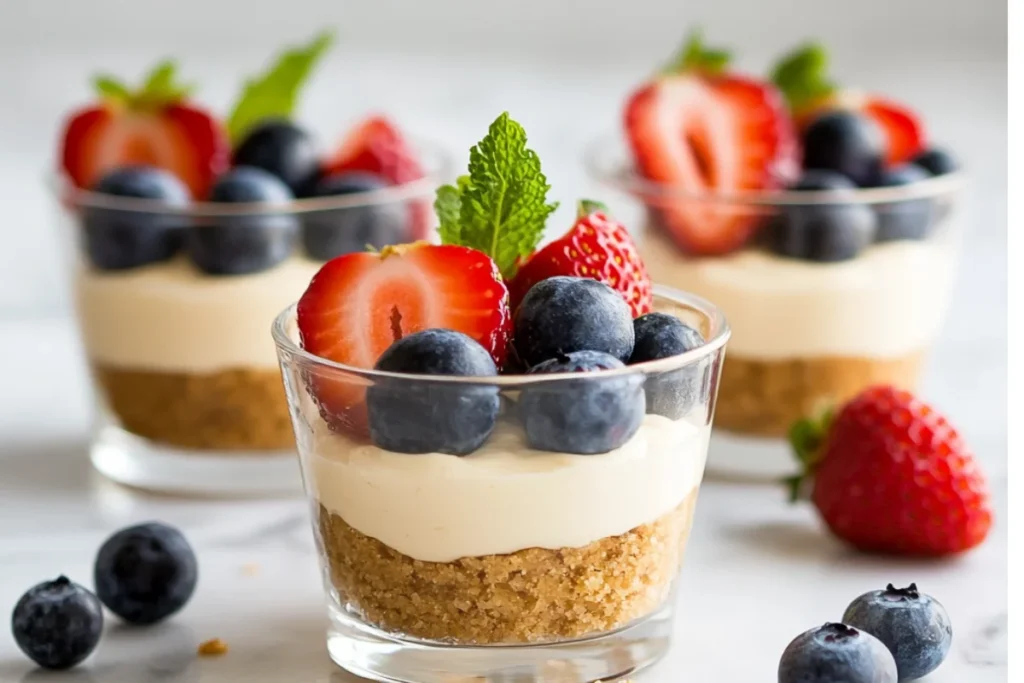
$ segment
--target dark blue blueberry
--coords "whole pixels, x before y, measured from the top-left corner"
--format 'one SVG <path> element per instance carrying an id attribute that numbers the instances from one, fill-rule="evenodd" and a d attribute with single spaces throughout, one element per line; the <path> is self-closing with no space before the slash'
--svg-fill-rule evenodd
<path id="1" fill-rule="evenodd" d="M 233 165 L 255 167 L 268 171 L 289 186 L 295 196 L 302 196 L 310 190 L 319 172 L 319 156 L 316 144 L 310 135 L 290 122 L 283 120 L 270 120 L 253 127 L 233 153 Z"/>
<path id="2" fill-rule="evenodd" d="M 177 612 L 188 602 L 196 587 L 198 570 L 195 554 L 185 538 L 177 529 L 155 522 L 126 528 L 114 534 L 100 548 L 94 564 L 94 582 L 97 596 L 108 609 L 122 619 L 133 624 L 154 624 Z"/>
<path id="3" fill-rule="evenodd" d="M 288 258 L 293 251 L 298 231 L 298 221 L 294 215 L 286 212 L 293 196 L 288 187 L 275 176 L 261 169 L 250 167 L 237 167 L 219 178 L 211 191 L 209 201 L 219 203 L 264 204 L 247 213 L 242 208 L 237 215 L 209 216 L 188 232 L 188 251 L 195 265 L 206 273 L 217 275 L 242 275 L 266 270 Z M 264 212 L 269 207 L 282 207 L 280 212 Z"/>
<path id="4" fill-rule="evenodd" d="M 325 261 L 343 254 L 365 250 L 369 246 L 379 249 L 387 245 L 408 242 L 408 210 L 404 202 L 384 202 L 381 203 L 311 212 L 303 216 L 302 240 L 307 254 L 312 258 Z M 325 177 L 317 182 L 312 192 L 313 197 L 352 195 L 376 192 L 388 186 L 384 180 L 374 174 L 361 172 L 348 172 Z"/>
<path id="5" fill-rule="evenodd" d="M 804 168 L 836 171 L 861 186 L 873 185 L 881 172 L 885 156 L 885 140 L 883 132 L 875 122 L 865 116 L 851 111 L 838 110 L 824 113 L 812 121 L 803 134 Z"/>
<path id="6" fill-rule="evenodd" d="M 379 448 L 400 453 L 428 453 L 435 452 L 463 455 L 473 452 L 486 440 L 494 428 L 500 405 L 499 395 L 495 386 L 463 385 L 433 381 L 425 377 L 422 381 L 404 380 L 381 380 L 367 390 L 367 405 L 371 439 Z M 463 333 L 445 329 L 430 329 L 405 336 L 393 343 L 378 359 L 375 370 L 420 375 L 490 377 L 498 375 L 495 364 L 489 353 L 477 342 Z"/>
<path id="7" fill-rule="evenodd" d="M 606 284 L 592 279 L 563 276 L 556 276 L 539 282 L 530 289 L 519 306 L 515 319 L 515 347 L 520 359 L 530 367 L 557 356 L 583 350 L 603 351 L 625 363 L 633 352 L 634 336 L 631 312 L 620 294 Z"/>
<path id="8" fill-rule="evenodd" d="M 92 653 L 100 640 L 103 624 L 102 606 L 96 596 L 81 586 L 60 575 L 56 580 L 41 583 L 28 590 L 17 603 L 12 614 L 12 630 L 15 641 L 23 652 L 40 666 L 49 669 L 68 669 L 83 661 Z"/>
<path id="9" fill-rule="evenodd" d="M 596 454 L 608 452 L 625 444 L 636 432 L 642 422 L 645 410 L 643 379 L 639 374 L 613 377 L 593 377 L 532 384 L 522 390 L 518 404 L 529 446 L 538 450 L 579 454 Z M 597 351 L 583 350 L 557 356 L 530 368 L 529 375 L 560 373 L 587 373 L 624 368 L 624 364 L 612 355 Z"/>
<path id="10" fill-rule="evenodd" d="M 871 634 L 884 643 L 895 659 L 900 681 L 914 680 L 923 677 L 938 667 L 947 656 L 952 640 L 952 630 L 949 616 L 941 604 L 929 596 L 920 593 L 915 583 L 900 590 L 889 584 L 886 589 L 867 593 L 854 600 L 847 609 L 843 618 L 844 622 Z"/>
<path id="11" fill-rule="evenodd" d="M 630 364 L 666 358 L 684 353 L 704 344 L 704 339 L 700 332 L 690 327 L 674 316 L 655 312 L 646 314 L 634 320 L 635 344 Z M 647 412 L 662 415 L 671 419 L 680 419 L 696 402 L 703 384 L 704 364 L 646 376 L 645 388 Z"/>
<path id="12" fill-rule="evenodd" d="M 852 197 L 857 188 L 848 178 L 834 171 L 807 169 L 791 191 L 828 191 L 836 194 L 836 202 L 781 205 L 778 214 L 766 230 L 768 246 L 774 252 L 788 257 L 820 262 L 836 262 L 855 258 L 869 245 L 875 236 L 876 220 L 874 213 L 869 206 L 855 203 L 838 203 L 847 193 Z"/>
<path id="13" fill-rule="evenodd" d="M 778 668 L 778 683 L 897 683 L 897 670 L 891 654 L 879 640 L 869 634 L 846 625 L 837 623 L 827 623 L 823 626 L 812 629 L 800 635 L 789 644 L 783 654 Z"/>
<path id="14" fill-rule="evenodd" d="M 938 148 L 931 148 L 922 152 L 912 159 L 911 163 L 923 169 L 933 176 L 938 176 L 952 173 L 959 170 L 959 165 L 955 159 L 946 151 Z"/>
<path id="15" fill-rule="evenodd" d="M 879 204 L 875 208 L 878 218 L 878 228 L 876 240 L 882 242 L 900 240 L 921 240 L 927 237 L 934 222 L 934 204 L 930 198 L 919 198 Z M 912 163 L 884 170 L 876 184 L 880 187 L 902 187 L 926 180 L 930 175 L 924 170 Z"/>
<path id="16" fill-rule="evenodd" d="M 183 241 L 185 219 L 183 215 L 171 212 L 126 210 L 109 208 L 88 207 L 83 210 L 83 229 L 84 247 L 91 262 L 98 268 L 106 270 L 123 270 L 170 259 L 179 249 Z M 120 197 L 153 200 L 178 208 L 186 206 L 190 201 L 189 191 L 183 183 L 167 171 L 147 166 L 129 166 L 112 170 L 101 178 L 93 188 L 93 192 Z"/>

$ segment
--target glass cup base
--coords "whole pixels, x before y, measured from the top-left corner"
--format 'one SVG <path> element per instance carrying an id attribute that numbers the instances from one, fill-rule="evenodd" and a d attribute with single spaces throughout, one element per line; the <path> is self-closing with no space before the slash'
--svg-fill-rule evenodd
<path id="1" fill-rule="evenodd" d="M 328 652 L 334 662 L 351 673 L 365 678 L 400 683 L 449 683 L 460 680 L 508 683 L 512 681 L 555 681 L 569 683 L 588 683 L 623 678 L 652 665 L 663 657 L 669 649 L 672 630 L 673 604 L 671 599 L 661 609 L 619 630 L 592 637 L 556 643 L 488 646 L 461 646 L 396 637 L 366 625 L 336 607 L 330 607 L 330 623 L 327 639 Z"/>
<path id="2" fill-rule="evenodd" d="M 235 497 L 262 496 L 297 496 L 302 494 L 302 483 L 295 452 L 288 450 L 269 452 L 238 452 L 200 451 L 174 448 L 138 437 L 111 423 L 98 425 L 89 448 L 91 461 L 96 470 L 113 481 L 131 487 L 164 493 L 189 495 Z"/>

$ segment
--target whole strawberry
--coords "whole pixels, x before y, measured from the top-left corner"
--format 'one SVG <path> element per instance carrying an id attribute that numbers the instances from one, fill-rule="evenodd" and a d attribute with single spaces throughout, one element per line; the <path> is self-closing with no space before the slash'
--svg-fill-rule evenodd
<path id="1" fill-rule="evenodd" d="M 940 556 L 966 551 L 982 543 L 993 525 L 987 484 L 973 456 L 954 427 L 942 416 L 908 392 L 888 386 L 877 386 L 866 389 L 837 412 L 818 421 L 804 420 L 793 426 L 789 436 L 805 471 L 791 480 L 794 498 L 808 485 L 811 499 L 832 533 L 864 551 L 907 555 Z"/>

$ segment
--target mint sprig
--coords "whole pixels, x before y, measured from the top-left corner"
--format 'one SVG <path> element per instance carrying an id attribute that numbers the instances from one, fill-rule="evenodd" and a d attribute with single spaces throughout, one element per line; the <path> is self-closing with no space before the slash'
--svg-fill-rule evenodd
<path id="1" fill-rule="evenodd" d="M 666 74 L 676 74 L 697 71 L 707 74 L 718 74 L 725 70 L 731 62 L 732 56 L 730 52 L 724 49 L 706 47 L 701 29 L 694 29 L 688 37 L 686 42 L 680 50 L 661 71 Z"/>
<path id="2" fill-rule="evenodd" d="M 295 110 L 299 92 L 317 63 L 333 42 L 333 32 L 325 31 L 307 45 L 289 49 L 282 53 L 268 70 L 258 77 L 247 80 L 240 96 L 227 120 L 227 131 L 232 144 L 238 143 L 259 122 L 272 118 L 290 118 Z"/>
<path id="3" fill-rule="evenodd" d="M 459 178 L 456 185 L 445 185 L 438 189 L 435 204 L 442 243 L 471 247 L 485 253 L 493 259 L 505 279 L 513 277 L 521 261 L 533 252 L 543 235 L 547 218 L 557 207 L 558 203 L 548 203 L 546 197 L 550 188 L 536 153 L 526 147 L 527 137 L 524 129 L 505 112 L 490 125 L 487 135 L 470 150 L 469 173 Z"/>
<path id="4" fill-rule="evenodd" d="M 828 77 L 829 65 L 828 53 L 820 43 L 808 43 L 796 49 L 783 57 L 772 70 L 771 80 L 783 94 L 792 110 L 799 111 L 814 103 L 831 95 L 838 88 Z"/>

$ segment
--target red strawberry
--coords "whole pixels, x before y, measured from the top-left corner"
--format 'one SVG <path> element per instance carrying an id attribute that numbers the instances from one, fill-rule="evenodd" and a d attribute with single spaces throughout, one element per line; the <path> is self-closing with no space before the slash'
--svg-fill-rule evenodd
<path id="1" fill-rule="evenodd" d="M 630 306 L 634 318 L 650 312 L 653 305 L 652 284 L 635 245 L 626 228 L 609 217 L 601 204 L 581 202 L 576 223 L 566 234 L 533 254 L 519 270 L 509 286 L 513 311 L 534 284 L 550 277 L 562 275 L 585 277 L 604 282 L 619 291 Z"/>
<path id="2" fill-rule="evenodd" d="M 297 320 L 303 349 L 324 358 L 359 368 L 371 368 L 379 357 L 395 340 L 407 334 L 431 328 L 447 328 L 468 334 L 489 350 L 500 368 L 504 362 L 511 329 L 508 292 L 493 261 L 481 252 L 462 246 L 439 246 L 417 243 L 386 247 L 379 253 L 368 252 L 345 254 L 326 263 L 314 277 L 297 305 Z M 364 384 L 339 372 L 337 377 L 312 376 L 310 389 L 324 416 L 334 428 L 365 435 Z"/>
<path id="3" fill-rule="evenodd" d="M 860 550 L 886 553 L 937 556 L 958 553 L 975 547 L 985 539 L 993 522 L 986 481 L 973 456 L 953 426 L 942 415 L 907 392 L 887 386 L 869 388 L 845 405 L 833 419 L 821 422 L 803 421 L 794 426 L 790 436 L 798 455 L 813 478 L 811 499 L 831 531 Z M 799 476 L 793 480 L 795 494 L 801 483 Z"/>
<path id="4" fill-rule="evenodd" d="M 227 168 L 229 161 L 229 148 L 226 135 L 220 123 L 209 114 L 188 102 L 186 89 L 174 83 L 174 66 L 166 62 L 156 68 L 141 88 L 133 92 L 109 78 L 98 80 L 101 103 L 77 111 L 69 119 L 63 132 L 61 157 L 63 169 L 79 188 L 91 188 L 107 171 L 120 166 L 139 164 L 152 165 L 172 172 L 188 186 L 194 198 L 203 198 L 217 175 Z"/>
<path id="5" fill-rule="evenodd" d="M 423 178 L 425 174 L 412 148 L 395 125 L 384 116 L 371 116 L 350 131 L 335 154 L 324 166 L 325 175 L 348 171 L 363 171 L 376 174 L 396 185 L 412 182 Z M 410 209 L 413 226 L 412 234 L 418 239 L 425 239 L 429 234 L 432 215 L 429 202 L 417 201 L 411 203 Z"/>

